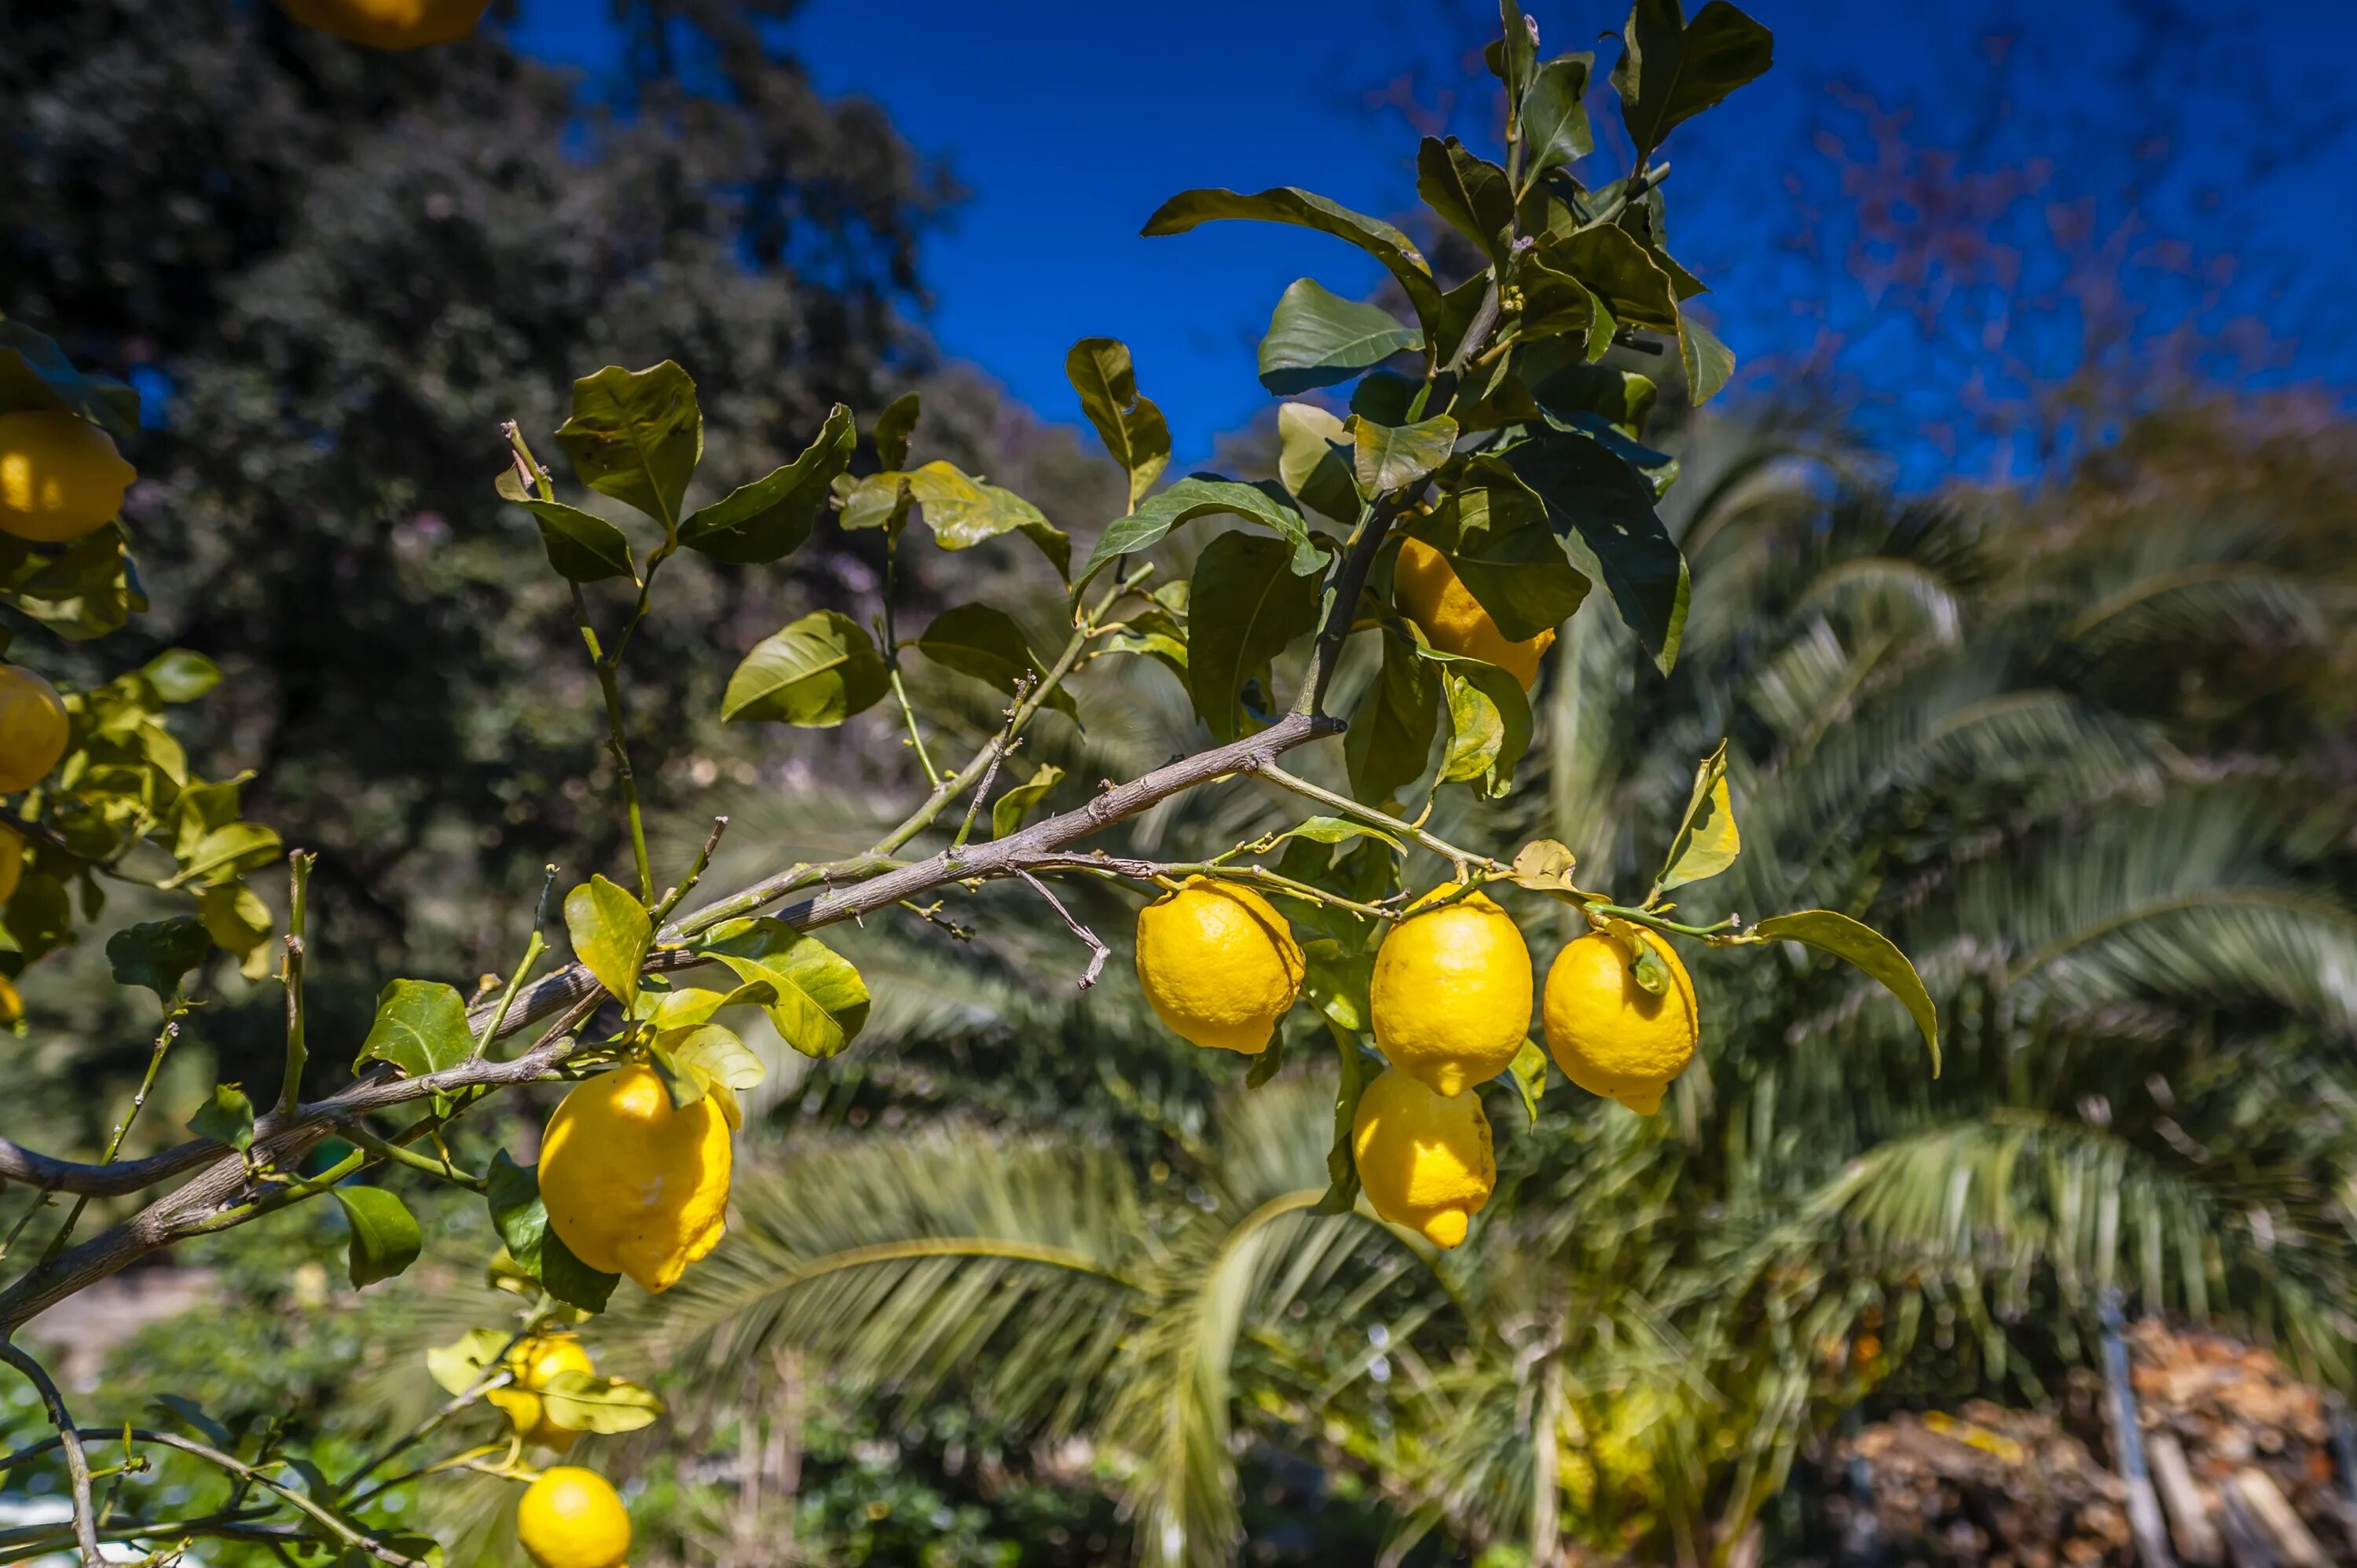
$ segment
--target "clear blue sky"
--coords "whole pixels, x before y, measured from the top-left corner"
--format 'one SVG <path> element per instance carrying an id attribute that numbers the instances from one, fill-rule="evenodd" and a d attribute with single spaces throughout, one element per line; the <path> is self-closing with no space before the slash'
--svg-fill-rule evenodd
<path id="1" fill-rule="evenodd" d="M 1336 241 L 1264 225 L 1222 224 L 1168 240 L 1139 239 L 1138 225 L 1164 197 L 1190 186 L 1302 184 L 1377 214 L 1412 205 L 1412 134 L 1366 105 L 1366 91 L 1424 57 L 1444 76 L 1459 72 L 1436 4 L 1202 0 L 1184 9 L 1045 0 L 990 6 L 931 0 L 813 0 L 783 33 L 823 91 L 877 100 L 920 153 L 943 160 L 971 194 L 926 245 L 922 266 L 935 301 L 925 323 L 946 352 L 975 362 L 1049 419 L 1078 418 L 1060 368 L 1065 347 L 1082 335 L 1115 335 L 1133 346 L 1142 386 L 1169 414 L 1185 463 L 1265 405 L 1250 351 L 1281 288 L 1306 273 L 1347 294 L 1372 288 L 1373 266 Z M 1894 5 L 1888 0 L 1746 0 L 1777 35 L 1778 70 L 1673 139 L 1680 252 L 1715 288 L 1723 335 L 1740 350 L 1804 331 L 1791 319 L 1792 266 L 1736 264 L 1787 223 L 1779 161 L 1800 155 L 1830 78 L 1867 78 L 1886 92 L 1969 113 L 1970 50 L 1981 34 L 2039 25 L 2009 4 Z M 2345 258 L 2351 249 L 2357 145 L 2344 133 L 2338 156 L 2319 156 L 2284 177 L 2298 225 Z M 2357 5 L 2345 0 L 2277 0 L 2266 28 L 2289 61 L 2357 58 Z M 527 51 L 597 69 L 612 44 L 586 0 L 527 0 L 517 39 Z M 1621 20 L 1617 5 L 1534 3 L 1548 51 L 1580 47 Z M 2094 0 L 2064 37 L 2046 28 L 2061 61 L 2103 42 L 2104 0 Z M 2200 139 L 2204 105 L 2185 102 L 2185 135 Z M 2346 75 L 2319 81 L 2357 104 Z M 2182 0 L 2214 19 L 2212 0 Z"/>

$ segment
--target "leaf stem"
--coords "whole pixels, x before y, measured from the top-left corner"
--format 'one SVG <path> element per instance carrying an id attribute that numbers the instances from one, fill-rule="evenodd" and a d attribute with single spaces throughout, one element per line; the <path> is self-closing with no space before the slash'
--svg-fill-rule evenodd
<path id="1" fill-rule="evenodd" d="M 288 918 L 282 974 L 285 995 L 286 1025 L 284 1075 L 277 1106 L 281 1116 L 292 1116 L 299 1106 L 302 1077 L 307 1062 L 307 1042 L 305 1001 L 306 938 L 308 881 L 317 855 L 298 850 L 288 854 L 290 876 Z"/>
<path id="2" fill-rule="evenodd" d="M 1303 797 L 1413 841 L 1432 853 L 1459 866 L 1478 865 L 1493 872 L 1502 872 L 1507 866 L 1490 856 L 1461 849 L 1415 824 L 1332 791 L 1271 764 L 1258 768 L 1258 776 Z"/>

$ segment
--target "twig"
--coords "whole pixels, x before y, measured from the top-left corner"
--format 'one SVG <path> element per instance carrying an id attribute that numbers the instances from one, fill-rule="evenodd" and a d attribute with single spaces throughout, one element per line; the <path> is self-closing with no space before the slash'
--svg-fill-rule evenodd
<path id="1" fill-rule="evenodd" d="M 554 863 L 545 865 L 544 886 L 535 907 L 535 919 L 522 958 L 511 976 L 491 1015 L 477 1033 L 470 1058 L 479 1058 L 498 1034 L 520 991 L 545 949 L 544 929 L 549 898 L 558 869 Z M 716 819 L 717 824 L 725 824 L 726 818 Z M 713 839 L 717 839 L 718 828 L 716 824 Z M 706 843 L 707 855 L 711 847 L 711 840 Z"/>
<path id="2" fill-rule="evenodd" d="M 104 1562 L 97 1537 L 90 1467 L 81 1436 L 56 1385 L 38 1361 L 14 1344 L 0 1343 L 0 1357 L 34 1384 L 58 1433 L 69 1471 L 76 1534 L 85 1568 L 102 1568 Z"/>
<path id="3" fill-rule="evenodd" d="M 1409 840 L 1462 868 L 1469 864 L 1493 871 L 1504 871 L 1506 865 L 1491 857 L 1461 849 L 1415 824 L 1328 789 L 1273 764 L 1259 768 L 1257 775 L 1288 790 Z"/>
<path id="4" fill-rule="evenodd" d="M 731 821 L 725 814 L 714 817 L 711 831 L 682 883 L 667 894 L 651 916 L 652 924 L 659 929 L 686 896 L 699 883 Z"/>
<path id="5" fill-rule="evenodd" d="M 282 1115 L 294 1113 L 301 1102 L 301 1079 L 308 1059 L 304 984 L 305 978 L 307 884 L 317 855 L 298 850 L 289 853 L 290 895 L 283 973 L 285 994 L 286 1026 L 284 1076 L 277 1105 Z"/>
<path id="6" fill-rule="evenodd" d="M 951 845 L 953 849 L 962 846 L 967 842 L 981 809 L 986 802 L 1001 763 L 1014 745 L 1013 732 L 1017 714 L 1021 709 L 1022 700 L 1033 678 L 1027 674 L 1017 677 L 1014 692 L 1016 703 L 1006 711 L 1006 725 L 987 748 L 989 760 L 970 804 L 964 819 Z"/>
<path id="7" fill-rule="evenodd" d="M 1046 900 L 1071 931 L 1091 950 L 1091 958 L 1085 972 L 1077 983 L 1077 988 L 1085 991 L 1096 983 L 1110 955 L 1110 950 L 1089 928 L 1076 919 L 1049 886 L 1029 870 L 1018 870 L 1017 875 Z"/>

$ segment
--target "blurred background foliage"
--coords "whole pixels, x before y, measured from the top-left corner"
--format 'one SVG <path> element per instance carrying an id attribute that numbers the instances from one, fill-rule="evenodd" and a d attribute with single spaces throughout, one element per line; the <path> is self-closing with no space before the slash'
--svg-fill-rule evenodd
<path id="1" fill-rule="evenodd" d="M 1668 505 L 1696 583 L 1683 666 L 1663 682 L 1607 616 L 1574 620 L 1537 694 L 1541 736 L 1485 841 L 1563 838 L 1591 885 L 1635 885 L 1722 734 L 1748 854 L 1695 908 L 1846 909 L 1914 954 L 1947 1025 L 1946 1072 L 1927 1081 L 1911 1025 L 1878 991 L 1809 957 L 1698 962 L 1704 1054 L 1652 1122 L 1554 1083 L 1534 1113 L 1493 1084 L 1501 1183 L 1465 1249 L 1438 1259 L 1355 1217 L 1317 1218 L 1335 1069 L 1322 1034 L 1301 1033 L 1265 1087 L 1158 1030 L 1128 975 L 1126 897 L 1089 884 L 1066 896 L 1117 952 L 1085 998 L 1077 944 L 1019 886 L 985 889 L 961 934 L 910 918 L 845 935 L 878 1004 L 856 1049 L 818 1068 L 779 1050 L 749 1116 L 731 1240 L 662 1304 L 592 1327 L 600 1366 L 656 1383 L 673 1414 L 597 1457 L 629 1477 L 647 1563 L 1477 1563 L 1702 1560 L 1759 1529 L 1791 1561 L 1814 1444 L 1848 1412 L 1990 1396 L 2050 1405 L 2092 1359 L 2099 1303 L 2223 1323 L 2335 1389 L 2357 1389 L 2357 434 L 2335 389 L 2254 390 L 2178 332 L 2121 327 L 2075 370 L 1997 349 L 2041 401 L 2018 420 L 1956 398 L 1957 427 L 2051 432 L 2003 482 L 1917 483 L 1883 416 L 1968 350 L 1943 317 L 1862 396 L 1851 360 L 1658 434 L 1684 467 Z M 544 430 L 583 366 L 678 358 L 700 383 L 717 487 L 782 462 L 838 399 L 864 411 L 920 388 L 918 450 L 990 475 L 1083 533 L 1121 509 L 1114 468 L 927 345 L 919 243 L 957 195 L 869 106 L 822 100 L 748 5 L 620 0 L 624 70 L 589 92 L 485 34 L 423 60 L 333 48 L 255 5 L 7 2 L 0 77 L 0 307 L 141 389 L 149 415 L 130 513 L 156 608 L 131 635 L 204 649 L 230 672 L 188 735 L 209 768 L 258 768 L 247 811 L 321 854 L 314 930 L 316 1027 L 350 1034 L 389 972 L 464 977 L 510 963 L 545 860 L 612 864 L 594 703 L 554 593 L 503 566 L 531 538 L 490 492 L 500 418 Z M 435 1402 L 422 1351 L 501 1311 L 470 1263 L 450 1261 L 358 1296 L 330 1280 L 336 1225 L 305 1210 L 124 1279 L 85 1325 L 70 1375 L 115 1409 L 178 1390 L 231 1422 L 295 1421 L 351 1445 Z M 873 613 L 878 562 L 841 534 L 776 576 L 703 575 L 689 558 L 634 680 L 662 843 L 674 864 L 727 811 L 719 880 L 866 843 L 911 770 L 880 719 L 783 743 L 716 725 L 717 673 L 791 612 Z M 110 1118 L 140 1029 L 70 1001 L 90 959 L 45 965 L 46 1021 L 11 1048 L 19 1117 L 61 1144 Z M 1142 660 L 1080 680 L 1085 728 L 1049 720 L 1011 767 L 1060 767 L 1057 804 L 1188 748 L 1193 723 L 1174 681 Z M 1141 851 L 1284 823 L 1281 800 L 1243 784 L 1181 797 L 1126 827 Z M 423 1498 L 461 1562 L 497 1561 L 499 1492 L 455 1483 Z M 267 1039 L 268 996 L 198 1020 L 224 1079 Z M 1024 609 L 1036 588 L 985 550 L 956 559 L 957 593 Z M 1987 231 L 1986 210 L 1937 203 L 1900 225 L 1927 256 Z M 428 1209 L 430 1245 L 457 1261 L 488 1245 L 479 1205 Z M 213 1079 L 191 1052 L 158 1092 L 172 1130 Z M 949 682 L 923 701 L 979 739 L 994 706 Z M 1260 426 L 1222 446 L 1228 472 L 1274 467 Z M 469 1161 L 531 1139 L 520 1120 L 467 1133 Z M 1841 186 L 1856 223 L 1889 222 L 1887 188 Z M 1558 912 L 1534 898 L 1515 911 L 1543 953 Z"/>

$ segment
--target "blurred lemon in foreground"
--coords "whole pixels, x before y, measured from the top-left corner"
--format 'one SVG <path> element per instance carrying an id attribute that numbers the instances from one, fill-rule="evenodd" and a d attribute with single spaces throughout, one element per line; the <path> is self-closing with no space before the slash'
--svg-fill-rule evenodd
<path id="1" fill-rule="evenodd" d="M 1496 1174 L 1491 1131 L 1477 1095 L 1442 1096 L 1394 1068 L 1383 1072 L 1364 1088 L 1353 1123 L 1352 1146 L 1361 1187 L 1376 1213 L 1387 1221 L 1418 1231 L 1439 1247 L 1453 1248 L 1465 1240 L 1470 1218 L 1480 1210 L 1494 1187 Z"/>
<path id="2" fill-rule="evenodd" d="M 1278 1020 L 1298 995 L 1304 971 L 1303 955 L 1286 919 L 1260 894 L 1240 885 L 1196 876 L 1140 911 L 1136 930 L 1135 964 L 1141 985 L 1155 1012 L 1171 1030 L 1194 1045 L 1256 1055 L 1265 1051 Z"/>
<path id="3" fill-rule="evenodd" d="M 660 1293 L 677 1282 L 687 1265 L 708 1254 L 722 1237 L 733 1161 L 728 1127 L 716 1099 L 709 1095 L 677 1109 L 653 1069 L 635 1062 L 584 1082 L 570 1091 L 548 1122 L 538 1176 L 549 1224 L 575 1256 L 593 1269 L 627 1274 L 650 1292 Z"/>
<path id="4" fill-rule="evenodd" d="M 581 1434 L 554 1422 L 542 1393 L 557 1376 L 566 1372 L 595 1373 L 594 1361 L 576 1337 L 570 1335 L 534 1336 L 521 1342 L 509 1355 L 508 1368 L 515 1380 L 513 1386 L 491 1390 L 486 1397 L 507 1415 L 522 1440 L 563 1453 L 568 1451 Z"/>
<path id="5" fill-rule="evenodd" d="M 1523 641 L 1509 640 L 1458 575 L 1445 554 L 1435 547 L 1413 537 L 1404 540 L 1394 568 L 1394 593 L 1400 608 L 1423 632 L 1434 649 L 1498 665 L 1513 674 L 1526 691 L 1534 683 L 1542 657 L 1556 639 L 1552 628 Z"/>
<path id="6" fill-rule="evenodd" d="M 1659 996 L 1645 990 L 1635 976 L 1636 956 L 1618 938 L 1599 932 L 1579 938 L 1564 948 L 1549 972 L 1542 1005 L 1546 1041 L 1555 1062 L 1574 1083 L 1594 1094 L 1615 1099 L 1640 1115 L 1657 1112 L 1665 1088 L 1691 1061 L 1698 1036 L 1698 1010 L 1692 979 L 1671 945 L 1650 929 L 1640 933 L 1666 972 L 1669 983 Z"/>
<path id="7" fill-rule="evenodd" d="M 64 754 L 70 728 L 67 712 L 56 690 L 39 675 L 18 665 L 0 665 L 0 795 L 29 789 L 45 779 Z"/>
<path id="8" fill-rule="evenodd" d="M 20 880 L 24 862 L 23 843 L 20 836 L 11 830 L 0 826 L 0 905 L 5 905 Z"/>
<path id="9" fill-rule="evenodd" d="M 547 1468 L 527 1489 L 518 1507 L 517 1524 L 519 1540 L 540 1568 L 624 1568 L 631 1537 L 630 1520 L 619 1495 L 602 1477 L 578 1466 L 562 1466 Z"/>
<path id="10" fill-rule="evenodd" d="M 488 5 L 489 0 L 280 0 L 285 11 L 297 22 L 348 40 L 387 49 L 404 49 L 453 41 L 472 32 Z"/>
<path id="11" fill-rule="evenodd" d="M 0 531 L 31 542 L 56 543 L 78 539 L 103 525 L 119 511 L 125 490 L 137 474 L 120 456 L 111 436 L 95 424 L 62 411 L 35 410 L 0 414 Z"/>
<path id="12" fill-rule="evenodd" d="M 1529 1031 L 1534 991 L 1531 955 L 1512 918 L 1486 896 L 1476 893 L 1456 903 L 1410 915 L 1387 934 L 1375 959 L 1370 993 L 1372 1030 L 1379 1047 L 1395 1069 L 1410 1074 L 1440 1094 L 1453 1096 L 1505 1070 L 1521 1047 Z M 1427 896 L 1426 902 L 1452 894 L 1456 885 L 1447 885 Z"/>

